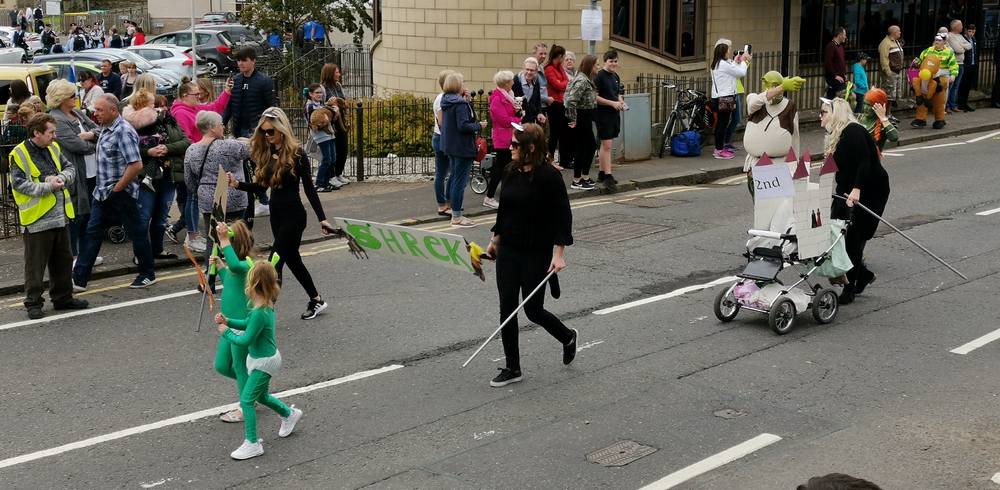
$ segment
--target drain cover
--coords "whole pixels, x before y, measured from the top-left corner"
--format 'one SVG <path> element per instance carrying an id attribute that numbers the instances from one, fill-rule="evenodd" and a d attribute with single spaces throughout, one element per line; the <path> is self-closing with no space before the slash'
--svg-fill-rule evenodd
<path id="1" fill-rule="evenodd" d="M 579 240 L 597 243 L 607 244 L 620 242 L 670 230 L 671 228 L 665 226 L 631 222 L 616 221 L 582 229 L 575 232 L 575 238 Z"/>
<path id="2" fill-rule="evenodd" d="M 608 467 L 621 467 L 655 452 L 659 449 L 653 447 L 642 445 L 634 441 L 627 440 L 618 442 L 608 447 L 598 450 L 587 455 L 587 461 Z"/>

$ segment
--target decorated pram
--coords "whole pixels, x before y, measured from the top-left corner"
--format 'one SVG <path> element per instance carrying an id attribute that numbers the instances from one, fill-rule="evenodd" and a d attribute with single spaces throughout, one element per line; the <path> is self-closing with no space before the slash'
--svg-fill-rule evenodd
<path id="1" fill-rule="evenodd" d="M 810 161 L 807 153 L 798 160 L 791 149 L 784 163 L 775 163 L 765 154 L 752 170 L 755 199 L 754 210 L 754 228 L 750 230 L 745 255 L 749 261 L 735 283 L 719 291 L 714 304 L 715 315 L 720 321 L 729 322 L 743 309 L 766 314 L 771 328 L 778 334 L 789 333 L 795 324 L 797 313 L 810 309 L 815 320 L 823 325 L 836 319 L 839 307 L 837 291 L 818 282 L 814 276 L 837 277 L 852 268 L 843 245 L 843 232 L 846 222 L 828 219 L 837 168 L 832 156 L 827 158 L 820 170 L 817 183 L 810 180 Z M 796 272 L 783 274 L 787 270 Z"/>

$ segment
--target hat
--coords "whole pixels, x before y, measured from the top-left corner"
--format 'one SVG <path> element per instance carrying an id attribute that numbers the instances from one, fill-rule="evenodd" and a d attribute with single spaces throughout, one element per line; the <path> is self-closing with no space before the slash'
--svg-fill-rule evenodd
<path id="1" fill-rule="evenodd" d="M 941 33 L 939 33 L 935 35 L 935 41 L 939 41 L 938 40 L 942 41 L 946 41 L 947 39 L 947 34 Z"/>

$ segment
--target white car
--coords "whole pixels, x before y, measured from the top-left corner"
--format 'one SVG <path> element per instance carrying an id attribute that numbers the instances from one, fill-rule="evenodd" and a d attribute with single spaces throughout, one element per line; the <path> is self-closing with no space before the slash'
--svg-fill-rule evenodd
<path id="1" fill-rule="evenodd" d="M 127 47 L 126 50 L 137 54 L 156 66 L 173 72 L 182 77 L 191 77 L 191 67 L 193 63 L 197 63 L 197 76 L 206 76 L 209 71 L 203 58 L 192 53 L 192 48 L 187 48 L 170 45 L 158 45 L 144 44 L 145 45 Z"/>
<path id="2" fill-rule="evenodd" d="M 32 55 L 43 52 L 43 47 L 40 35 L 33 32 L 28 32 L 25 40 L 28 45 L 29 51 Z M 12 40 L 15 29 L 12 27 L 0 26 L 0 38 L 7 47 L 12 47 Z M 8 63 L 8 61 L 3 61 L 3 63 Z"/>

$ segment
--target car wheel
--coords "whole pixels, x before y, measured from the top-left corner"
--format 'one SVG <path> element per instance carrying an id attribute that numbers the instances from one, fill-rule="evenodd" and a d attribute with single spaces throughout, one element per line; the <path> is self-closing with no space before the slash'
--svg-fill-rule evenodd
<path id="1" fill-rule="evenodd" d="M 208 71 L 208 75 L 214 77 L 220 73 L 220 67 L 217 61 L 213 60 L 207 61 Z"/>

